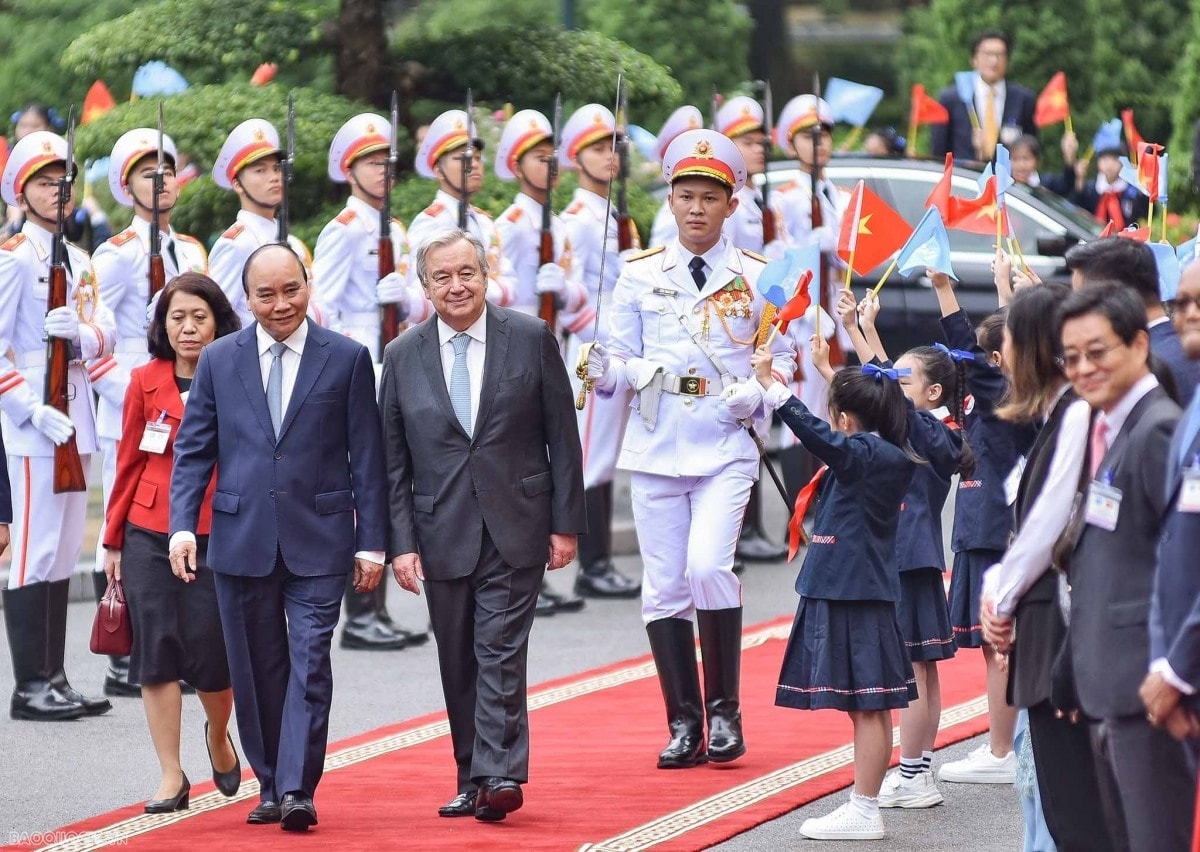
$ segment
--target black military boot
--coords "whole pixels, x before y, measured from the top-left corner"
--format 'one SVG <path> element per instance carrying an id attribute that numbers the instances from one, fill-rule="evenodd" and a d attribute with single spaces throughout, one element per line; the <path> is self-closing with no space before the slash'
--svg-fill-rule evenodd
<path id="1" fill-rule="evenodd" d="M 770 562 L 783 560 L 787 554 L 786 546 L 773 542 L 765 533 L 762 517 L 761 496 L 761 480 L 752 486 L 742 525 L 740 538 L 736 550 L 736 559 L 749 562 Z"/>
<path id="2" fill-rule="evenodd" d="M 108 655 L 109 663 L 105 678 L 104 689 L 104 695 L 112 697 L 141 697 L 141 688 L 139 684 L 132 683 L 129 678 L 130 659 L 128 655 L 121 656 L 115 655 Z M 108 580 L 107 575 L 103 572 L 92 572 L 93 583 L 97 602 L 101 600 L 107 588 Z"/>
<path id="3" fill-rule="evenodd" d="M 86 711 L 80 703 L 70 700 L 51 685 L 46 668 L 46 625 L 48 610 L 49 584 L 41 582 L 14 589 L 3 589 L 4 617 L 13 665 L 15 684 L 11 700 L 10 715 L 15 720 L 59 721 L 76 719 L 85 715 Z"/>
<path id="4" fill-rule="evenodd" d="M 715 610 L 697 610 L 697 616 L 704 674 L 704 698 L 708 721 L 707 757 L 714 762 L 728 762 L 736 759 L 746 752 L 742 731 L 739 696 L 742 616 L 742 607 Z"/>
<path id="5" fill-rule="evenodd" d="M 371 593 L 361 594 L 354 590 L 353 572 L 347 576 L 344 598 L 346 620 L 343 627 L 340 639 L 340 646 L 345 649 L 380 650 L 397 650 L 408 646 L 408 641 L 380 619 L 377 612 L 377 604 Z"/>
<path id="6" fill-rule="evenodd" d="M 701 699 L 699 677 L 696 665 L 693 628 L 689 620 L 677 618 L 666 618 L 650 622 L 646 627 L 665 703 L 669 730 L 671 736 L 666 748 L 660 753 L 657 766 L 661 769 L 688 768 L 703 764 L 707 761 L 704 733 L 704 715 Z"/>
<path id="7" fill-rule="evenodd" d="M 575 594 L 585 597 L 608 598 L 633 598 L 640 595 L 641 585 L 618 572 L 612 561 L 612 506 L 613 484 L 611 482 L 585 490 L 585 501 L 589 532 L 578 536 L 578 554 L 579 566 L 574 585 Z"/>
<path id="8" fill-rule="evenodd" d="M 70 579 L 49 583 L 49 606 L 48 629 L 46 649 L 47 657 L 47 668 L 51 685 L 68 699 L 82 705 L 87 715 L 101 715 L 112 709 L 111 701 L 103 697 L 93 698 L 80 693 L 71 686 L 65 673 L 65 649 Z"/>

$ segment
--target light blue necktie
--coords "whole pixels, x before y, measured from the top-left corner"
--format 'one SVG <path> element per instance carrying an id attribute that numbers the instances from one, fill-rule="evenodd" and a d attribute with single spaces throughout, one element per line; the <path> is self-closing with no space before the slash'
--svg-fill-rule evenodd
<path id="1" fill-rule="evenodd" d="M 471 338 L 465 333 L 459 333 L 450 339 L 454 349 L 455 357 L 452 368 L 449 391 L 452 406 L 456 416 L 468 436 L 472 435 L 471 422 L 471 402 L 470 379 L 467 363 L 467 350 Z"/>
<path id="2" fill-rule="evenodd" d="M 1187 454 L 1200 430 L 1200 390 L 1194 394 L 1191 402 L 1185 412 L 1183 420 L 1183 430 L 1181 436 L 1182 440 L 1179 450 L 1178 463 L 1180 468 L 1185 467 Z"/>
<path id="3" fill-rule="evenodd" d="M 279 437 L 282 419 L 282 354 L 287 348 L 285 343 L 277 342 L 268 347 L 272 357 L 266 390 L 267 402 L 275 437 Z"/>

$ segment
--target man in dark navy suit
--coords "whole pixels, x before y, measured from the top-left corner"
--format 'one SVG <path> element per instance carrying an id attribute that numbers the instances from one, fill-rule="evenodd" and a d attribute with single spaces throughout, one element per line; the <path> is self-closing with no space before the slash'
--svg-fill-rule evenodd
<path id="1" fill-rule="evenodd" d="M 1037 136 L 1037 128 L 1033 119 L 1037 98 L 1029 88 L 1005 80 L 1012 43 L 1008 34 L 996 29 L 987 29 L 978 34 L 972 42 L 972 66 L 974 70 L 974 97 L 972 103 L 966 105 L 960 97 L 956 86 L 946 87 L 937 100 L 949 111 L 949 123 L 931 125 L 931 140 L 934 157 L 941 158 L 950 150 L 958 161 L 990 161 L 993 157 L 997 143 L 1011 144 L 1024 135 Z M 971 120 L 970 109 L 973 109 L 978 122 L 977 129 Z"/>
<path id="2" fill-rule="evenodd" d="M 360 344 L 306 320 L 310 290 L 301 261 L 287 245 L 271 244 L 256 250 L 246 262 L 242 280 L 256 323 L 207 347 L 199 360 L 176 445 L 171 494 L 171 564 L 176 575 L 188 582 L 196 557 L 194 534 L 200 505 L 215 465 L 217 473 L 208 559 L 215 576 L 242 745 L 260 783 L 260 802 L 247 819 L 252 823 L 280 822 L 285 830 L 304 830 L 318 822 L 312 798 L 323 771 L 332 693 L 330 647 L 348 572 L 353 571 L 356 590 L 367 593 L 381 581 L 388 533 L 388 514 L 381 432 L 370 353 Z"/>

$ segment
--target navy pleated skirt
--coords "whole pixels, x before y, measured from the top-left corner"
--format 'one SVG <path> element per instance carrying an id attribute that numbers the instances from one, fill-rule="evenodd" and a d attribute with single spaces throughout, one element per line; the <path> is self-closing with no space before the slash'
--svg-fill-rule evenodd
<path id="1" fill-rule="evenodd" d="M 898 609 L 900 627 L 910 658 L 913 662 L 929 662 L 947 659 L 954 656 L 956 649 L 942 572 L 937 568 L 933 567 L 900 572 L 901 596 Z"/>
<path id="2" fill-rule="evenodd" d="M 956 646 L 963 648 L 977 648 L 984 646 L 980 617 L 980 599 L 984 571 L 1000 561 L 1003 555 L 1002 551 L 982 549 L 973 549 L 955 553 L 949 595 L 950 618 Z"/>
<path id="3" fill-rule="evenodd" d="M 886 601 L 844 601 L 802 597 L 785 654 L 776 695 L 776 705 L 801 709 L 884 710 L 904 707 L 917 698 L 915 679 L 898 624 L 896 604 Z"/>

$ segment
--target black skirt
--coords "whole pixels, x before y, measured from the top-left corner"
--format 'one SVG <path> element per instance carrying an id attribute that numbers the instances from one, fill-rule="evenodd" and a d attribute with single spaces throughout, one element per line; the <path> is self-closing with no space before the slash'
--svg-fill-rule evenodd
<path id="1" fill-rule="evenodd" d="M 898 615 L 900 627 L 910 658 L 913 662 L 931 662 L 953 657 L 956 651 L 944 583 L 940 569 L 933 567 L 900 572 L 901 597 L 898 606 Z"/>
<path id="2" fill-rule="evenodd" d="M 874 711 L 902 708 L 918 697 L 914 675 L 897 621 L 896 604 L 886 601 L 844 601 L 802 597 L 785 654 L 776 696 L 776 705 L 801 709 L 828 709 Z"/>
<path id="3" fill-rule="evenodd" d="M 1004 552 L 984 549 L 973 549 L 955 553 L 949 595 L 950 618 L 956 646 L 962 648 L 978 648 L 984 645 L 979 614 L 983 574 L 991 566 L 1001 561 Z"/>
<path id="4" fill-rule="evenodd" d="M 121 570 L 133 631 L 130 671 L 131 682 L 154 685 L 184 680 L 200 692 L 215 692 L 230 688 L 230 678 L 212 571 L 206 565 L 207 536 L 198 536 L 195 581 L 186 584 L 173 575 L 169 563 L 167 535 L 126 523 Z"/>

